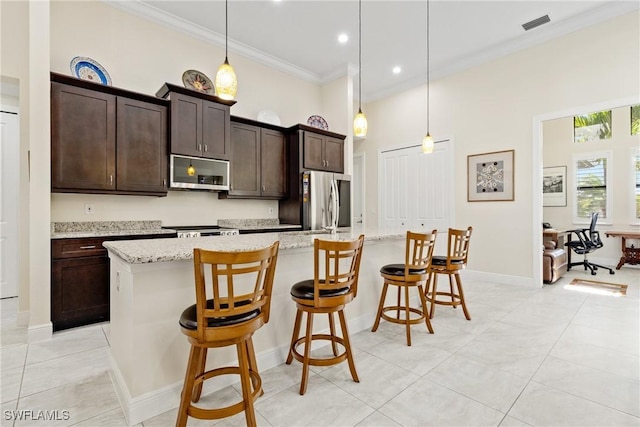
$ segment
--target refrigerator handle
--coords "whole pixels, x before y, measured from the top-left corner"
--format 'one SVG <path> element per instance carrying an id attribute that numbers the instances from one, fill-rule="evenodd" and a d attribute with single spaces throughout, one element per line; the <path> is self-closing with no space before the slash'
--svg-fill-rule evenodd
<path id="1" fill-rule="evenodd" d="M 332 232 L 336 232 L 338 223 L 339 201 L 339 194 L 336 180 L 332 179 L 330 188 L 329 209 L 330 226 L 328 228 Z"/>

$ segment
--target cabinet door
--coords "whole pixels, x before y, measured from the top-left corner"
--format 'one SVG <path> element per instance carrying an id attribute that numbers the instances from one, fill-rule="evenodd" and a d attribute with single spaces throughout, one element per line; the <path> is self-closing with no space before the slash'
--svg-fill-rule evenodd
<path id="1" fill-rule="evenodd" d="M 308 132 L 304 132 L 303 143 L 303 166 L 305 169 L 324 170 L 325 166 L 323 154 L 324 136 Z"/>
<path id="2" fill-rule="evenodd" d="M 51 91 L 51 173 L 52 189 L 115 190 L 116 108 L 116 96 L 52 82 Z"/>
<path id="3" fill-rule="evenodd" d="M 231 188 L 228 195 L 239 196 L 260 196 L 260 128 L 253 126 L 237 123 L 231 123 L 231 144 L 232 148 L 231 177 Z"/>
<path id="4" fill-rule="evenodd" d="M 202 100 L 188 96 L 176 93 L 171 93 L 171 153 L 192 156 L 200 156 L 202 152 L 202 143 L 203 139 L 202 130 Z"/>
<path id="5" fill-rule="evenodd" d="M 269 129 L 261 129 L 261 188 L 263 197 L 285 198 L 287 194 L 286 167 L 286 144 L 284 134 L 281 132 Z"/>
<path id="6" fill-rule="evenodd" d="M 344 140 L 326 136 L 325 138 L 324 155 L 325 164 L 324 169 L 328 171 L 343 173 L 344 169 Z"/>
<path id="7" fill-rule="evenodd" d="M 204 157 L 227 160 L 231 158 L 230 151 L 230 132 L 229 128 L 230 114 L 228 106 L 223 105 L 207 101 L 202 101 L 203 126 L 202 137 L 202 154 Z"/>
<path id="8" fill-rule="evenodd" d="M 51 296 L 51 317 L 54 331 L 58 330 L 91 323 L 109 320 L 109 258 L 105 256 L 100 256 L 52 261 Z"/>
<path id="9" fill-rule="evenodd" d="M 116 189 L 120 191 L 129 191 L 159 193 L 165 193 L 167 189 L 167 149 L 166 130 L 167 124 L 166 107 L 159 105 L 118 97 L 117 102 L 117 170 Z"/>

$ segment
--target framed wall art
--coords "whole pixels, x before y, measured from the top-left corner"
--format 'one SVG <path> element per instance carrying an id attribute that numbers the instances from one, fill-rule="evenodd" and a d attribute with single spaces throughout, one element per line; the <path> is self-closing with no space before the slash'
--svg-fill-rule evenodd
<path id="1" fill-rule="evenodd" d="M 562 207 L 567 206 L 567 166 L 558 166 L 556 167 L 547 167 L 543 168 L 542 186 L 543 198 L 543 207 Z"/>
<path id="2" fill-rule="evenodd" d="M 497 201 L 514 201 L 514 150 L 501 151 L 471 155 L 467 155 L 468 169 L 468 202 Z"/>

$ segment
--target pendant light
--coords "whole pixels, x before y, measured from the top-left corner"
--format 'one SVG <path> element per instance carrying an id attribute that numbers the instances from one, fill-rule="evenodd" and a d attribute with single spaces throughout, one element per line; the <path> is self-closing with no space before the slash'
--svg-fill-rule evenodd
<path id="1" fill-rule="evenodd" d="M 366 136 L 367 132 L 367 121 L 366 117 L 362 111 L 361 105 L 362 93 L 361 89 L 362 81 L 362 42 L 361 44 L 362 37 L 361 22 L 362 24 L 361 11 L 362 0 L 359 0 L 359 72 L 358 70 L 359 78 L 359 108 L 358 112 L 354 118 L 353 126 L 354 130 L 354 135 L 358 137 L 362 137 Z"/>
<path id="2" fill-rule="evenodd" d="M 226 100 L 234 100 L 237 90 L 237 86 L 238 86 L 236 74 L 233 68 L 228 61 L 228 2 L 225 0 L 225 61 L 218 69 L 215 78 L 215 83 L 216 95 L 220 98 Z"/>
<path id="3" fill-rule="evenodd" d="M 430 40 L 429 36 L 430 32 L 429 5 L 429 0 L 427 0 L 427 38 L 426 36 L 427 52 L 426 54 L 427 58 L 427 73 L 426 96 L 426 112 L 427 130 L 426 134 L 423 139 L 422 144 L 422 153 L 432 153 L 434 149 L 434 142 L 433 138 L 430 134 L 429 129 L 429 118 L 430 110 L 429 112 L 430 90 L 430 63 L 429 59 L 430 55 L 430 49 L 429 44 Z"/>
<path id="4" fill-rule="evenodd" d="M 196 170 L 194 166 L 193 167 L 192 163 L 190 159 L 190 163 L 188 167 L 187 168 L 187 175 L 189 176 L 193 176 L 196 174 Z"/>

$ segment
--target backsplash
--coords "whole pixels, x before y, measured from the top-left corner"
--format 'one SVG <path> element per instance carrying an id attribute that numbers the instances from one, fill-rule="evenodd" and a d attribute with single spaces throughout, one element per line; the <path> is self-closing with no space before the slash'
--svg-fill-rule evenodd
<path id="1" fill-rule="evenodd" d="M 107 231 L 141 230 L 155 230 L 161 228 L 161 221 L 157 220 L 146 220 L 142 221 L 110 221 L 64 222 L 51 222 L 51 233 L 57 233 L 80 232 Z"/>

